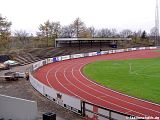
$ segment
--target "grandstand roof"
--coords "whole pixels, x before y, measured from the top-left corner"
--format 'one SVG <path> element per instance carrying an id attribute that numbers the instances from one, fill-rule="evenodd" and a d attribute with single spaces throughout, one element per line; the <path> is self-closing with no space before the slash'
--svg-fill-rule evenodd
<path id="1" fill-rule="evenodd" d="M 102 41 L 100 40 L 108 41 L 106 40 L 111 41 L 113 41 L 111 40 L 116 41 L 122 40 L 125 41 L 129 41 L 133 39 L 131 38 L 58 38 L 54 40 L 57 41 L 83 41 L 87 40 L 98 41 Z"/>

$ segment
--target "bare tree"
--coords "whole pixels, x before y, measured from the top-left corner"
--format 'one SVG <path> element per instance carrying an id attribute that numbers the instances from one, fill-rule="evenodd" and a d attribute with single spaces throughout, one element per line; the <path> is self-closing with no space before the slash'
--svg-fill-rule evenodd
<path id="1" fill-rule="evenodd" d="M 153 27 L 150 31 L 150 36 L 157 36 L 158 30 L 156 27 Z"/>
<path id="2" fill-rule="evenodd" d="M 137 33 L 136 31 L 137 37 L 141 37 L 142 33 L 142 30 L 138 30 Z"/>
<path id="3" fill-rule="evenodd" d="M 37 33 L 37 35 L 42 37 L 42 38 L 47 40 L 47 46 L 49 46 L 49 40 L 53 40 L 53 42 L 55 38 L 59 37 L 60 33 L 60 29 L 61 27 L 60 22 L 50 22 L 48 19 L 45 23 L 44 21 L 44 24 L 40 24 L 39 29 L 40 32 Z"/>
<path id="4" fill-rule="evenodd" d="M 113 27 L 110 31 L 111 33 L 111 37 L 117 37 L 118 34 L 116 29 L 114 28 Z"/>
<path id="5" fill-rule="evenodd" d="M 88 30 L 90 33 L 92 38 L 96 37 L 96 29 L 92 26 L 93 27 L 89 27 Z"/>
<path id="6" fill-rule="evenodd" d="M 82 31 L 79 36 L 79 37 L 84 38 L 91 38 L 92 36 L 89 30 L 84 30 L 86 31 Z"/>
<path id="7" fill-rule="evenodd" d="M 73 23 L 73 28 L 75 36 L 76 37 L 80 37 L 80 34 L 86 30 L 86 26 L 85 26 L 84 22 L 81 21 L 80 18 L 76 18 L 76 19 Z"/>
<path id="8" fill-rule="evenodd" d="M 1 16 L 1 13 L 0 15 L 0 46 L 4 48 L 5 48 L 9 47 L 9 43 L 11 32 L 10 31 L 10 27 L 12 23 L 7 21 L 7 19 Z"/>
<path id="9" fill-rule="evenodd" d="M 13 40 L 14 46 L 23 48 L 28 47 L 29 43 L 29 33 L 28 33 L 24 30 L 16 30 L 14 33 L 15 40 L 14 38 Z"/>
<path id="10" fill-rule="evenodd" d="M 120 36 L 123 37 L 129 37 L 133 35 L 133 32 L 132 31 L 128 29 L 124 29 L 121 33 L 120 31 Z"/>
<path id="11" fill-rule="evenodd" d="M 49 29 L 51 37 L 53 37 L 58 38 L 60 34 L 60 31 L 61 27 L 60 22 L 51 22 L 50 29 Z"/>
<path id="12" fill-rule="evenodd" d="M 39 34 L 37 35 L 42 37 L 42 39 L 46 39 L 47 41 L 47 45 L 48 47 L 49 37 L 49 27 L 50 21 L 48 19 L 45 23 L 44 21 L 44 24 L 40 24 L 39 28 L 40 32 L 36 33 Z"/>
<path id="13" fill-rule="evenodd" d="M 111 31 L 109 29 L 105 28 L 98 30 L 97 35 L 97 37 L 102 37 L 103 38 L 107 37 L 111 37 Z"/>
<path id="14" fill-rule="evenodd" d="M 62 27 L 62 29 L 60 31 L 60 37 L 67 38 L 75 37 L 74 36 L 74 32 L 73 25 L 71 23 L 70 25 Z"/>

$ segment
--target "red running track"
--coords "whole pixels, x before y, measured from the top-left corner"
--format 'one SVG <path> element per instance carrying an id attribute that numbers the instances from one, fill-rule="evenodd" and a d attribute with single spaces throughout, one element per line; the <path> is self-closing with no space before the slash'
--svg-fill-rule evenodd
<path id="1" fill-rule="evenodd" d="M 114 110 L 124 113 L 130 114 L 130 115 L 143 117 L 145 116 L 160 117 L 160 105 L 145 101 L 128 96 L 112 90 L 108 88 L 102 86 L 90 80 L 86 77 L 83 75 L 81 71 L 84 66 L 89 63 L 100 60 L 119 60 L 128 59 L 145 58 L 149 58 L 160 57 L 160 53 L 159 52 L 155 52 L 151 50 L 143 50 L 141 51 L 136 51 L 120 53 L 104 55 L 91 57 L 82 58 L 69 60 L 58 62 L 44 66 L 33 73 L 34 77 L 46 85 L 66 94 L 73 96 L 92 103 L 98 105 Z"/>

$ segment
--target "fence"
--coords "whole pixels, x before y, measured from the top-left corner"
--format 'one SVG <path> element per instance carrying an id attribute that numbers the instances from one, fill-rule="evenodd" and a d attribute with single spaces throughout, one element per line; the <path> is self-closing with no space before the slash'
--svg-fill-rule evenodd
<path id="1" fill-rule="evenodd" d="M 146 50 L 155 49 L 159 47 L 140 47 L 138 48 L 133 48 L 121 49 L 104 51 L 98 52 L 94 52 L 78 54 L 68 55 L 55 57 L 53 58 L 48 58 L 44 60 L 34 63 L 30 69 L 30 73 L 29 74 L 30 78 L 30 82 L 34 88 L 38 91 L 43 95 L 49 99 L 55 102 L 61 106 L 74 112 L 79 114 L 88 119 L 99 120 L 109 120 L 107 119 L 116 120 L 123 120 L 127 117 L 129 116 L 129 115 L 118 112 L 111 110 L 108 109 L 101 106 L 95 105 L 94 104 L 83 101 L 73 96 L 68 95 L 56 90 L 53 88 L 47 86 L 40 82 L 32 76 L 32 72 L 45 65 L 50 63 L 59 62 L 65 60 L 74 59 L 78 58 L 94 56 L 106 54 L 112 54 L 116 53 L 132 51 L 141 50 Z"/>
<path id="2" fill-rule="evenodd" d="M 129 119 L 130 115 L 129 115 L 122 113 L 112 110 L 96 105 L 88 102 L 83 101 L 83 116 L 87 118 L 87 119 L 100 120 L 124 120 L 128 117 Z"/>

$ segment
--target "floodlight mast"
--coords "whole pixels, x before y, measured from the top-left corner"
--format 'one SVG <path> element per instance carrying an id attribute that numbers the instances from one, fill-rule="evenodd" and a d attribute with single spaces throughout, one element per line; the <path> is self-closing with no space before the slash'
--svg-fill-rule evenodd
<path id="1" fill-rule="evenodd" d="M 159 37 L 159 9 L 158 0 L 156 0 L 156 4 L 155 17 L 155 25 L 156 33 L 155 38 L 156 36 L 156 41 L 155 42 L 157 46 L 159 42 L 158 43 Z"/>

